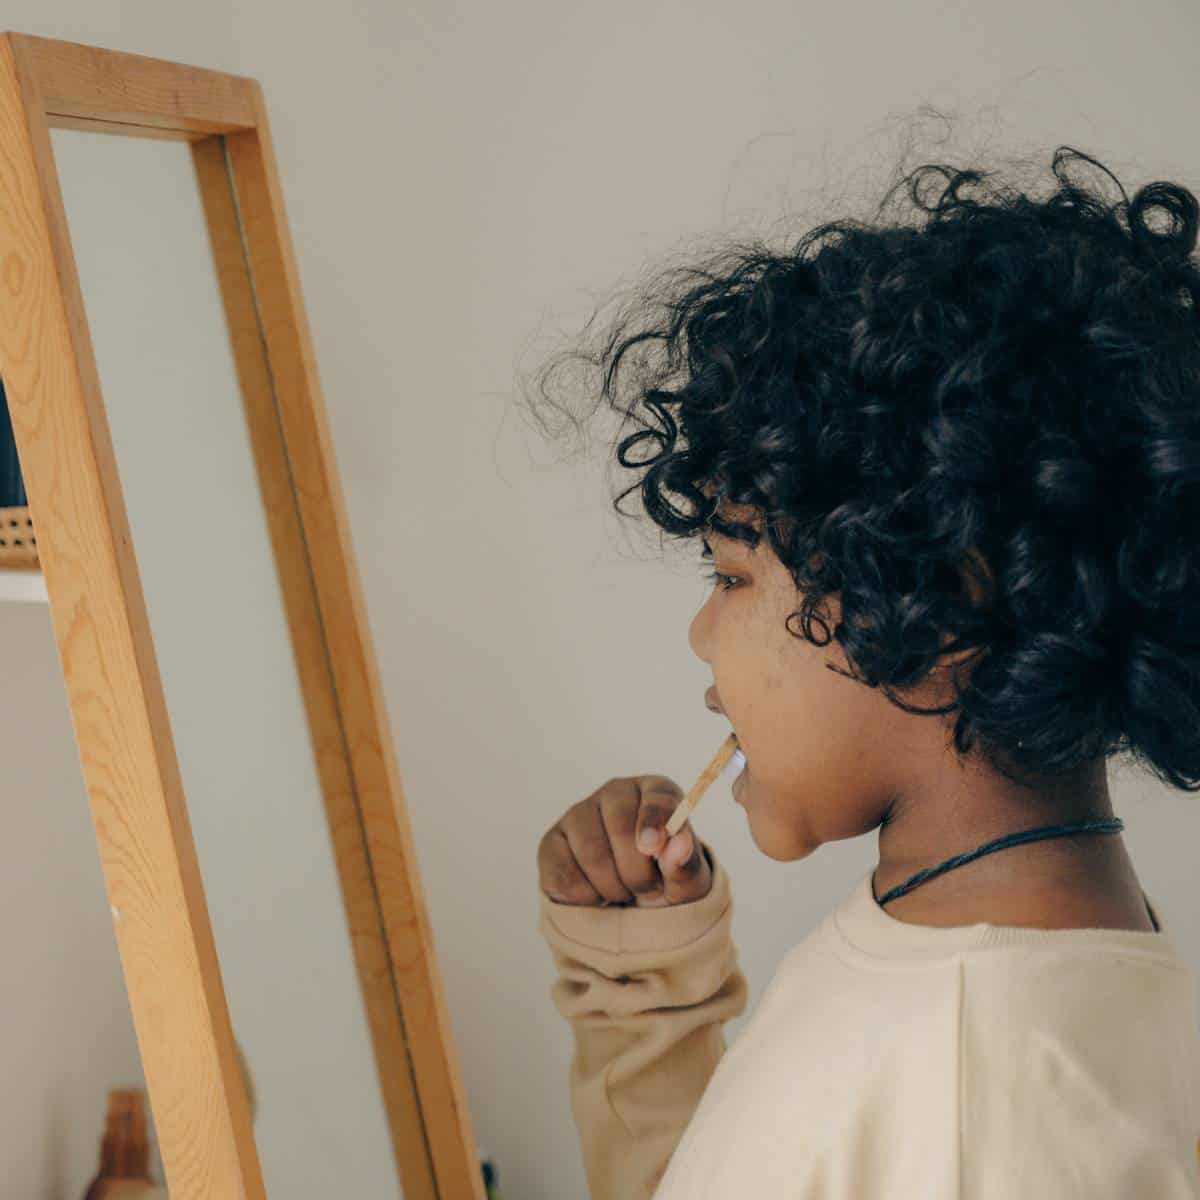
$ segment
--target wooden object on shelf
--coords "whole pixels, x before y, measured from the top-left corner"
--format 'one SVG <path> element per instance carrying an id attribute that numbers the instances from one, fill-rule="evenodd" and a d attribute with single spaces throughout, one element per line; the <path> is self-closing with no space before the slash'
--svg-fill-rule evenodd
<path id="1" fill-rule="evenodd" d="M 0 507 L 0 569 L 15 568 L 35 568 L 40 566 L 32 518 L 28 506 Z"/>
<path id="2" fill-rule="evenodd" d="M 101 1140 L 99 1169 L 86 1191 L 82 1200 L 113 1200 L 119 1189 L 127 1194 L 136 1194 L 156 1187 L 148 1175 L 149 1151 L 146 1130 L 145 1096 L 141 1088 L 120 1088 L 109 1091 L 104 1133 Z"/>

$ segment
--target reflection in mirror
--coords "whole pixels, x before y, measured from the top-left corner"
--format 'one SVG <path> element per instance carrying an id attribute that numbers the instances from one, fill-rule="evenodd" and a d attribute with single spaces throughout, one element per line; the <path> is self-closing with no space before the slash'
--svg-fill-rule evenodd
<path id="1" fill-rule="evenodd" d="M 288 1197 L 395 1196 L 401 1191 L 294 659 L 190 149 L 186 143 L 53 129 L 52 140 L 113 446 L 234 1033 L 245 1058 L 255 1097 L 254 1129 L 267 1195 Z"/>

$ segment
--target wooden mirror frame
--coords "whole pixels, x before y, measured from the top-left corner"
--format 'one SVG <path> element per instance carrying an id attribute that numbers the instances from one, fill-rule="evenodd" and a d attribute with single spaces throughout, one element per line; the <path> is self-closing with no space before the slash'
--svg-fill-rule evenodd
<path id="1" fill-rule="evenodd" d="M 8 32 L 0 37 L 0 362 L 126 985 L 171 1200 L 258 1200 L 265 1191 L 116 464 L 49 134 L 52 127 L 190 142 L 294 653 L 389 1127 L 406 1200 L 485 1198 L 479 1159 L 459 1071 L 325 413 L 261 86 L 255 79 L 102 48 Z"/>

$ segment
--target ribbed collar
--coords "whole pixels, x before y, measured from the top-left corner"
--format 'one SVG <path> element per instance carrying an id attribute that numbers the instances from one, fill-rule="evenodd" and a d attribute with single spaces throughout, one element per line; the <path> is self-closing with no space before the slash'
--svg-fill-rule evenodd
<path id="1" fill-rule="evenodd" d="M 1069 929 L 1044 929 L 996 925 L 985 923 L 944 928 L 907 923 L 892 916 L 876 901 L 872 889 L 873 866 L 844 900 L 829 915 L 830 931 L 866 954 L 880 958 L 922 960 L 942 957 L 972 947 L 1019 945 L 1084 949 L 1107 949 L 1173 958 L 1186 965 L 1157 905 L 1142 892 L 1159 928 L 1158 932 L 1091 928 Z"/>

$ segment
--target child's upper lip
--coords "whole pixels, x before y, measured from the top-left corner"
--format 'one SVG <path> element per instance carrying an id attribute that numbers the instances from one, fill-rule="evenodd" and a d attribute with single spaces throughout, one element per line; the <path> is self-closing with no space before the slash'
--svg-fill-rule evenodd
<path id="1" fill-rule="evenodd" d="M 711 711 L 718 713 L 722 715 L 726 715 L 718 697 L 714 686 L 705 691 L 705 703 L 707 708 Z M 740 738 L 737 737 L 736 731 L 733 731 L 739 752 L 742 752 L 744 765 L 745 758 L 744 753 L 741 749 Z"/>

